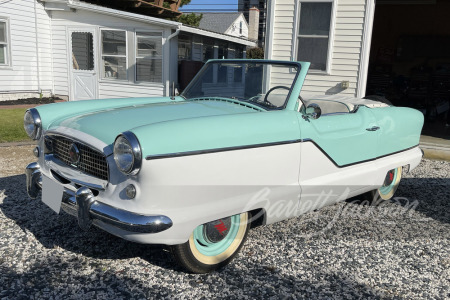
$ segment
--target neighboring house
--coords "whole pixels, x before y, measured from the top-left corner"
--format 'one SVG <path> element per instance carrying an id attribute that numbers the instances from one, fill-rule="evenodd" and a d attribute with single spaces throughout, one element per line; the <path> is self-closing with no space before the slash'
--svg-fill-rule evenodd
<path id="1" fill-rule="evenodd" d="M 200 21 L 199 28 L 202 29 L 225 34 L 238 37 L 248 38 L 248 24 L 244 17 L 243 13 L 235 12 L 226 12 L 224 13 L 202 13 L 202 18 Z"/>
<path id="2" fill-rule="evenodd" d="M 119 10 L 73 0 L 15 0 L 0 2 L 0 100 L 54 95 L 71 100 L 104 98 L 155 96 L 164 96 L 171 95 L 173 85 L 178 86 L 179 57 L 188 60 L 202 62 L 210 58 L 222 58 L 245 57 L 245 47 L 256 44 L 245 39 L 185 26 L 181 23 Z"/>

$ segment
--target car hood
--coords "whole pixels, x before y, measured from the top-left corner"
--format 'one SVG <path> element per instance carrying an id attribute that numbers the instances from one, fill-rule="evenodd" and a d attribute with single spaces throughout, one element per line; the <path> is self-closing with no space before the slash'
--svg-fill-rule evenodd
<path id="1" fill-rule="evenodd" d="M 109 145 L 113 143 L 118 134 L 136 128 L 157 123 L 166 122 L 175 120 L 224 115 L 232 114 L 253 113 L 258 111 L 251 107 L 223 101 L 180 101 L 178 102 L 150 103 L 98 110 L 93 112 L 83 113 L 61 118 L 52 122 L 47 129 L 52 130 L 63 127 L 78 130 L 94 137 Z"/>

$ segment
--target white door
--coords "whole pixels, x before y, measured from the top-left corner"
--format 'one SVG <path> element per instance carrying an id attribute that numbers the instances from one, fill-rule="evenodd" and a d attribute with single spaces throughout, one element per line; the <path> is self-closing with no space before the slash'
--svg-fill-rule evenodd
<path id="1" fill-rule="evenodd" d="M 90 29 L 88 30 L 70 31 L 70 43 L 71 67 L 70 65 L 71 73 L 71 100 L 85 100 L 98 98 L 98 84 L 96 72 L 95 31 Z"/>

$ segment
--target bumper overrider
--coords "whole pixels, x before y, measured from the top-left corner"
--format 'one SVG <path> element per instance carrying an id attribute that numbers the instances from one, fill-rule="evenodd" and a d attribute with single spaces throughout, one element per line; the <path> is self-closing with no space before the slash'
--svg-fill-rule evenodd
<path id="1" fill-rule="evenodd" d="M 157 215 L 151 216 L 138 214 L 121 209 L 99 202 L 89 188 L 85 187 L 81 187 L 75 191 L 64 188 L 61 205 L 63 210 L 73 216 L 77 217 L 80 228 L 88 231 L 92 224 L 101 228 L 103 224 L 109 225 L 132 233 L 157 233 L 169 229 L 173 223 L 169 217 L 161 215 Z M 42 176 L 38 162 L 30 163 L 26 168 L 26 178 L 27 192 L 30 198 L 35 199 L 42 188 Z"/>

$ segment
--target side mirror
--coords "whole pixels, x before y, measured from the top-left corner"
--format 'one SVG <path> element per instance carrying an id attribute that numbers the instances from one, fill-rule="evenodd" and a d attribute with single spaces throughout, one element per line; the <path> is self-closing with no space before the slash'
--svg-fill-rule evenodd
<path id="1" fill-rule="evenodd" d="M 321 115 L 321 109 L 319 105 L 314 103 L 310 104 L 309 104 L 305 110 L 305 113 L 303 117 L 305 119 L 310 119 L 308 118 L 314 119 L 318 119 Z"/>

